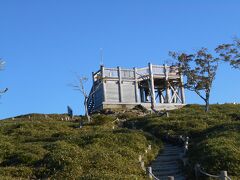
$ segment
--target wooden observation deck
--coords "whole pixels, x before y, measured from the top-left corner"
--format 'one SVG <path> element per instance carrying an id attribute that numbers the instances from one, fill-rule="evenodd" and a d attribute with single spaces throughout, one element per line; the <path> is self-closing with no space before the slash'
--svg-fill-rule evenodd
<path id="1" fill-rule="evenodd" d="M 179 108 L 185 105 L 185 97 L 184 93 L 183 80 L 182 76 L 178 73 L 178 67 L 174 66 L 160 65 L 153 65 L 149 62 L 148 67 L 140 68 L 127 69 L 119 67 L 115 68 L 108 68 L 101 66 L 99 71 L 92 73 L 93 84 L 88 101 L 88 109 L 89 113 L 100 110 L 104 109 L 125 108 L 132 108 L 137 105 L 141 105 L 150 110 L 152 106 L 157 110 L 167 110 Z"/>

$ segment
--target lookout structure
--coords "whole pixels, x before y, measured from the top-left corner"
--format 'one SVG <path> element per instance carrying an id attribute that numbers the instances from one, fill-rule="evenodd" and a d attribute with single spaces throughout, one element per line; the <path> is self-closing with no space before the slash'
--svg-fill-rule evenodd
<path id="1" fill-rule="evenodd" d="M 176 109 L 181 107 L 185 105 L 185 96 L 183 84 L 183 77 L 179 72 L 177 66 L 157 65 L 152 65 L 150 62 L 147 67 L 141 68 L 126 69 L 121 67 L 113 68 L 107 68 L 103 66 L 100 66 L 100 70 L 92 73 L 93 83 L 90 94 L 92 95 L 88 99 L 88 112 L 91 113 L 100 110 L 104 109 L 127 108 L 132 108 L 137 105 L 141 105 L 148 109 L 163 110 L 167 110 Z"/>

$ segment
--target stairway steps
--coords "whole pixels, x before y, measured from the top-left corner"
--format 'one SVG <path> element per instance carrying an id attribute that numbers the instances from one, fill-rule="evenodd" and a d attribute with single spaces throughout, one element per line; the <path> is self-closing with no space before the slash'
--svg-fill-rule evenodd
<path id="1" fill-rule="evenodd" d="M 152 161 L 151 165 L 153 174 L 161 180 L 169 179 L 166 177 L 170 176 L 174 176 L 175 180 L 185 180 L 184 176 L 183 176 L 181 167 L 179 164 L 180 158 L 183 152 L 183 147 L 178 146 L 170 144 L 164 144 L 164 148 L 163 152 L 159 154 L 157 158 L 153 161 Z"/>

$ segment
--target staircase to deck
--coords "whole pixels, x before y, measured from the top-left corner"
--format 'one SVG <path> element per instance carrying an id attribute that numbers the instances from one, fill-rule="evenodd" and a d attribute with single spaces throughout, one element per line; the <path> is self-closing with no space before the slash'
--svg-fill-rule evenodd
<path id="1" fill-rule="evenodd" d="M 91 114 L 94 110 L 95 105 L 94 100 L 93 86 L 89 94 L 89 97 L 87 103 L 88 113 Z"/>

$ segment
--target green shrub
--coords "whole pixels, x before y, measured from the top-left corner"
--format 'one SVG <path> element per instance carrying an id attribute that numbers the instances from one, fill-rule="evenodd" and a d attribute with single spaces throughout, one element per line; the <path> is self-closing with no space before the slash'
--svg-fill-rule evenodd
<path id="1" fill-rule="evenodd" d="M 142 132 L 125 129 L 118 127 L 115 122 L 116 116 L 96 115 L 93 116 L 93 122 L 85 125 L 80 130 L 78 121 L 65 121 L 59 120 L 65 115 L 48 115 L 48 116 L 37 114 L 31 114 L 30 120 L 28 115 L 22 116 L 6 120 L 0 122 L 0 179 L 48 179 L 100 179 L 105 178 L 120 179 L 124 178 L 128 179 L 133 177 L 139 179 L 146 179 L 146 176 L 140 167 L 138 160 L 138 156 L 144 152 L 148 144 L 152 144 L 153 150 L 144 159 L 147 164 L 156 156 L 159 149 L 158 143 L 154 137 L 148 134 Z M 114 124 L 116 129 L 111 129 Z"/>

